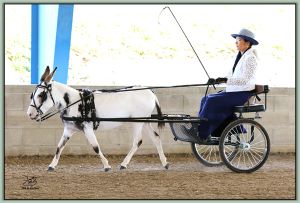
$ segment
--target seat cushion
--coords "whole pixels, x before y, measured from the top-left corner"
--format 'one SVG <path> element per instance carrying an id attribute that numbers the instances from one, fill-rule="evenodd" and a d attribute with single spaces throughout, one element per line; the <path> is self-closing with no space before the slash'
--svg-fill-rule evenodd
<path id="1" fill-rule="evenodd" d="M 234 112 L 242 113 L 247 112 L 258 112 L 265 111 L 265 106 L 262 104 L 253 104 L 255 105 L 236 106 L 234 108 Z"/>

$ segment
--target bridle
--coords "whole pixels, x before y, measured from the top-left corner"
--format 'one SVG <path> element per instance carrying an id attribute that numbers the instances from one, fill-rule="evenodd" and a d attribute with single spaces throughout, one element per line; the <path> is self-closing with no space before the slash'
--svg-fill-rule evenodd
<path id="1" fill-rule="evenodd" d="M 47 99 L 48 96 L 47 96 L 49 92 L 52 101 L 54 106 L 55 104 L 52 94 L 52 84 L 48 84 L 45 82 L 44 81 L 45 85 L 42 85 L 42 83 L 36 86 L 36 87 L 35 91 L 31 94 L 31 98 L 33 102 L 33 106 L 32 104 L 29 105 L 35 108 L 38 114 L 37 114 L 36 118 L 41 117 L 44 113 L 41 109 L 42 106 Z M 36 93 L 39 88 L 43 88 L 45 90 L 39 94 L 38 97 L 42 98 L 41 99 L 40 105 L 38 107 L 34 98 L 34 97 Z"/>

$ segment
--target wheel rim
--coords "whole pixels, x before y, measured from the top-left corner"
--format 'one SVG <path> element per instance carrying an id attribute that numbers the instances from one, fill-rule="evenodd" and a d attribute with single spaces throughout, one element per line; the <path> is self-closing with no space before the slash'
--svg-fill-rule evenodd
<path id="1" fill-rule="evenodd" d="M 230 128 L 226 134 L 223 142 L 224 148 L 225 161 L 229 163 L 233 167 L 240 170 L 250 170 L 260 165 L 264 160 L 268 152 L 267 147 L 268 149 L 268 143 L 265 134 L 261 128 L 255 124 L 251 123 L 239 123 Z"/>
<path id="2" fill-rule="evenodd" d="M 219 146 L 217 145 L 201 145 L 195 144 L 195 148 L 197 153 L 202 159 L 208 163 L 212 164 L 213 165 L 218 165 L 222 163 L 221 156 L 220 158 Z"/>

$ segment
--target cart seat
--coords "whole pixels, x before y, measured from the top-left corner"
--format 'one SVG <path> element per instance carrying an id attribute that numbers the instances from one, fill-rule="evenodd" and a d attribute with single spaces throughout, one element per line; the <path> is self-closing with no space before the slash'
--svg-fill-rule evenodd
<path id="1" fill-rule="evenodd" d="M 266 94 L 270 91 L 268 85 L 255 85 L 255 90 L 254 90 L 252 95 L 244 105 L 240 106 L 235 106 L 234 108 L 234 112 L 242 114 L 242 113 L 255 112 L 262 112 L 266 110 Z M 265 95 L 265 104 L 256 104 L 256 99 L 261 100 L 258 96 L 258 94 L 262 94 L 263 92 Z"/>
<path id="2" fill-rule="evenodd" d="M 260 112 L 265 111 L 265 105 L 261 104 L 254 104 L 250 105 L 236 106 L 234 108 L 234 112 L 240 113 L 255 112 Z"/>

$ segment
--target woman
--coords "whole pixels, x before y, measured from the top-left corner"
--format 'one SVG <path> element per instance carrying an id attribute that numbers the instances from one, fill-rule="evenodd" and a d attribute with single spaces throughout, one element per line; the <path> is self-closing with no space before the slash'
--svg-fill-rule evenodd
<path id="1" fill-rule="evenodd" d="M 254 34 L 249 30 L 243 29 L 237 34 L 230 35 L 235 38 L 237 50 L 239 51 L 234 64 L 233 69 L 229 76 L 226 78 L 209 79 L 208 83 L 228 83 L 225 91 L 220 93 L 212 94 L 202 98 L 199 114 L 199 117 L 208 119 L 208 121 L 200 123 L 198 130 L 198 136 L 202 142 L 208 142 L 210 139 L 210 135 L 218 134 L 216 132 L 230 121 L 236 118 L 233 109 L 234 106 L 243 105 L 249 98 L 252 92 L 255 88 L 255 76 L 257 65 L 257 56 L 256 51 L 251 47 L 254 45 L 258 45 L 258 43 L 255 39 Z"/>

